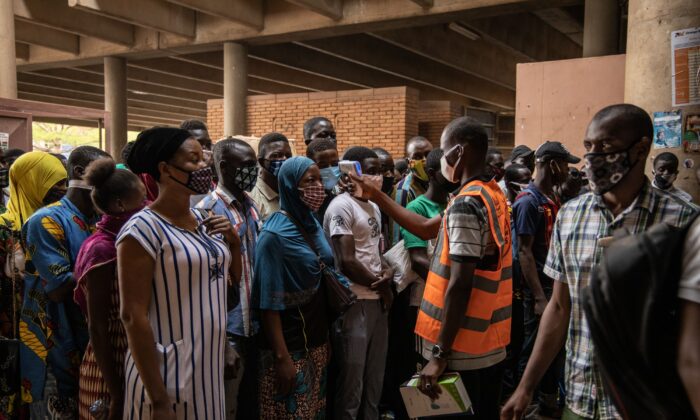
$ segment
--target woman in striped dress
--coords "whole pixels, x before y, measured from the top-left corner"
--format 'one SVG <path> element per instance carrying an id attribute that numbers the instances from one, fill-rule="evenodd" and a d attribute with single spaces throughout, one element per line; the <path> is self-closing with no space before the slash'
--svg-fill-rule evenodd
<path id="1" fill-rule="evenodd" d="M 204 160 L 201 146 L 187 131 L 173 128 L 153 128 L 140 133 L 127 162 L 133 172 L 150 174 L 158 183 L 160 194 L 152 205 L 133 216 L 122 229 L 117 238 L 118 270 L 122 318 L 130 346 L 126 356 L 124 419 L 225 419 L 223 374 L 226 318 L 226 280 L 241 279 L 240 242 L 228 219 L 222 216 L 207 216 L 190 209 L 189 195 L 206 193 L 211 185 L 211 170 Z"/>
<path id="2" fill-rule="evenodd" d="M 95 233 L 84 242 L 77 257 L 74 275 L 77 280 L 74 298 L 88 320 L 90 340 L 80 367 L 79 394 L 79 415 L 81 420 L 92 420 L 90 409 L 97 401 L 103 401 L 102 410 L 109 413 L 108 420 L 121 419 L 124 398 L 124 358 L 127 348 L 127 339 L 119 314 L 119 296 L 117 276 L 115 239 L 117 234 L 130 217 L 143 208 L 146 191 L 144 186 L 137 176 L 127 170 L 118 169 L 111 158 L 96 160 L 88 166 L 85 178 L 93 188 L 92 199 L 95 205 L 103 214 Z"/>

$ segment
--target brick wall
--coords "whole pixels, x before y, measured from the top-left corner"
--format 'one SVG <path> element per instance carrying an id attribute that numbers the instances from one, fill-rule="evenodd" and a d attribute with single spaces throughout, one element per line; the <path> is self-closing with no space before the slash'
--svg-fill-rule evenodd
<path id="1" fill-rule="evenodd" d="M 350 146 L 359 145 L 384 148 L 396 156 L 402 156 L 406 140 L 418 134 L 419 94 L 417 90 L 405 87 L 345 91 L 271 95 L 257 95 L 248 97 L 248 119 L 246 135 L 259 137 L 269 132 L 277 131 L 296 141 L 297 154 L 306 155 L 302 132 L 304 121 L 315 116 L 324 116 L 330 119 L 336 128 L 339 147 L 341 153 Z M 223 137 L 223 104 L 221 99 L 208 101 L 207 123 L 211 137 L 215 139 Z"/>
<path id="2" fill-rule="evenodd" d="M 450 101 L 420 101 L 418 114 L 419 128 L 418 130 L 420 135 L 430 140 L 434 147 L 439 147 L 441 134 L 444 128 L 449 122 L 458 117 L 464 115 L 464 108 L 458 104 Z"/>

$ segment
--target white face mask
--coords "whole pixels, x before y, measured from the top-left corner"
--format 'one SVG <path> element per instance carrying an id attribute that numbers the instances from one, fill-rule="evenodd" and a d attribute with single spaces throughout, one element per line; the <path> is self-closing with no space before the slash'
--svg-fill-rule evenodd
<path id="1" fill-rule="evenodd" d="M 69 188 L 77 188 L 92 191 L 94 188 L 88 184 L 87 183 L 86 181 L 82 180 L 69 180 L 68 187 Z"/>
<path id="2" fill-rule="evenodd" d="M 457 145 L 449 151 L 445 153 L 441 159 L 441 172 L 443 176 L 448 182 L 453 183 L 458 183 L 461 179 L 455 179 L 455 169 L 459 162 L 461 158 L 461 153 L 454 165 L 455 166 L 450 166 L 447 161 L 446 156 L 450 154 L 454 150 L 459 146 L 461 149 L 461 145 Z"/>

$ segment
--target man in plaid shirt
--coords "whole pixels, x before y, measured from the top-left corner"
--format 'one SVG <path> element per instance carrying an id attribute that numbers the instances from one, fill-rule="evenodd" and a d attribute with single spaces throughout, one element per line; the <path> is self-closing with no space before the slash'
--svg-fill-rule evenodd
<path id="1" fill-rule="evenodd" d="M 678 226 L 687 222 L 697 208 L 673 196 L 653 188 L 643 172 L 652 142 L 653 128 L 651 120 L 645 111 L 633 105 L 622 104 L 606 107 L 597 113 L 589 125 L 584 139 L 586 172 L 590 181 L 592 192 L 572 200 L 562 207 L 556 221 L 544 273 L 555 280 L 553 295 L 544 312 L 533 352 L 520 384 L 502 410 L 501 419 L 519 419 L 528 405 L 541 378 L 565 342 L 567 353 L 565 381 L 567 390 L 566 407 L 562 419 L 616 419 L 620 417 L 605 389 L 594 358 L 595 351 L 580 299 L 581 290 L 589 285 L 594 267 L 599 263 L 603 249 L 611 242 L 614 235 L 641 233 L 654 224 L 663 222 Z"/>

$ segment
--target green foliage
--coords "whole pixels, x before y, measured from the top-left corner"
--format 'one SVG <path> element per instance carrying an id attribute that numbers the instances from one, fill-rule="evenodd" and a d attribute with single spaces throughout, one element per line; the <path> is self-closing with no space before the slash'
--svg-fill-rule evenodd
<path id="1" fill-rule="evenodd" d="M 33 145 L 35 150 L 40 150 L 55 153 L 67 152 L 79 146 L 88 145 L 96 147 L 100 147 L 99 140 L 99 132 L 97 128 L 61 124 L 57 124 L 38 122 L 32 122 Z M 139 132 L 130 131 L 128 134 L 129 141 L 134 140 Z M 104 148 L 104 130 L 102 147 Z"/>

